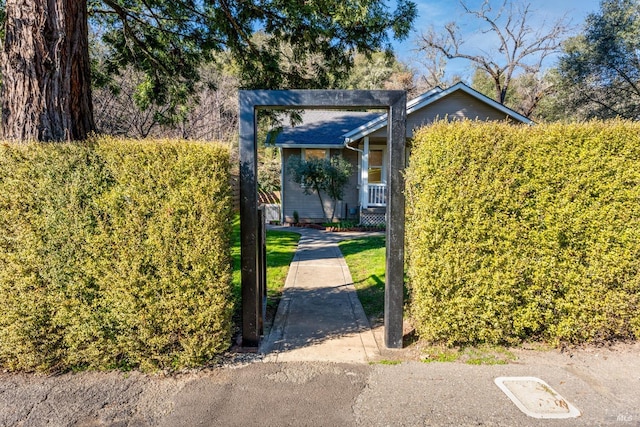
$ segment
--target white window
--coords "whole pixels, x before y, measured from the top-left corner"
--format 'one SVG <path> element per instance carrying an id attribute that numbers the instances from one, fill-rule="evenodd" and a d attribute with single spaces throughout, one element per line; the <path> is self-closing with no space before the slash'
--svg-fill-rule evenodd
<path id="1" fill-rule="evenodd" d="M 376 183 L 382 183 L 385 177 L 383 173 L 384 157 L 384 150 L 371 149 L 369 153 L 368 160 L 368 182 L 373 184 Z"/>

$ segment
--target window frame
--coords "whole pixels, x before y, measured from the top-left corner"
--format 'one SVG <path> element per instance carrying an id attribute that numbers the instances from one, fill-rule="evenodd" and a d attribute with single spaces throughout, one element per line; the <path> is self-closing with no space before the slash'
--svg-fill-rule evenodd
<path id="1" fill-rule="evenodd" d="M 330 156 L 330 153 L 331 149 L 325 148 L 302 148 L 301 151 L 301 158 L 306 161 L 308 158 L 307 154 L 307 150 L 314 151 L 321 151 L 321 150 L 325 152 L 324 158 L 329 160 Z"/>

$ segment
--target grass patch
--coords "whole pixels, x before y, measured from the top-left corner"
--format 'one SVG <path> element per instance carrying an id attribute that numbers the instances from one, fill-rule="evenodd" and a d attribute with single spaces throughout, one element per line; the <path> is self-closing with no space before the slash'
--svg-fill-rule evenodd
<path id="1" fill-rule="evenodd" d="M 465 356 L 465 363 L 473 365 L 503 365 L 513 361 L 516 359 L 515 355 L 506 349 L 501 347 L 491 346 L 482 346 L 478 347 L 474 347 L 466 348 L 464 352 Z"/>
<path id="2" fill-rule="evenodd" d="M 272 307 L 276 307 L 281 296 L 282 292 L 288 272 L 289 266 L 292 260 L 301 234 L 291 232 L 271 230 L 267 230 L 267 291 L 268 295 L 267 302 L 268 306 Z M 232 248 L 233 270 L 233 280 L 234 298 L 238 303 L 241 299 L 240 230 L 240 221 L 239 216 L 235 215 L 233 223 Z M 236 304 L 236 310 L 239 310 L 240 304 Z"/>
<path id="3" fill-rule="evenodd" d="M 372 322 L 383 318 L 384 310 L 385 268 L 385 236 L 372 236 L 339 242 L 339 247 L 349 268 L 359 299 L 363 306 L 365 313 Z"/>
<path id="4" fill-rule="evenodd" d="M 382 321 L 384 316 L 385 268 L 385 236 L 378 235 L 342 241 L 338 243 L 340 249 L 349 268 L 358 297 L 370 322 L 374 325 Z M 403 293 L 405 302 L 409 299 L 406 286 Z"/>
<path id="5" fill-rule="evenodd" d="M 441 346 L 433 346 L 424 350 L 423 362 L 427 363 L 436 362 L 460 362 L 472 365 L 503 365 L 516 360 L 516 356 L 503 346 L 484 345 L 456 348 Z"/>
<path id="6" fill-rule="evenodd" d="M 370 364 L 390 365 L 398 365 L 402 363 L 402 361 L 396 360 L 388 360 L 384 359 L 377 362 L 371 362 Z"/>
<path id="7" fill-rule="evenodd" d="M 279 299 L 282 293 L 285 283 L 289 268 L 296 250 L 300 238 L 300 234 L 292 232 L 269 230 L 267 232 L 267 288 L 269 298 L 274 298 Z"/>
<path id="8" fill-rule="evenodd" d="M 454 362 L 460 359 L 460 353 L 458 349 L 441 346 L 432 346 L 434 347 L 429 347 L 424 350 L 424 354 L 421 360 L 426 363 L 439 362 Z"/>

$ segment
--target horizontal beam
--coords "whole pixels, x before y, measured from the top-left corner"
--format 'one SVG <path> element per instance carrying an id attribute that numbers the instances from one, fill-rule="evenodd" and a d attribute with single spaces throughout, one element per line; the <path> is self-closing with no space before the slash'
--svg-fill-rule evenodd
<path id="1" fill-rule="evenodd" d="M 343 110 L 347 108 L 376 108 L 387 109 L 406 96 L 406 92 L 398 90 L 313 90 L 240 90 L 239 94 L 241 107 L 250 105 L 257 109 L 272 109 L 281 110 L 291 108 Z"/>

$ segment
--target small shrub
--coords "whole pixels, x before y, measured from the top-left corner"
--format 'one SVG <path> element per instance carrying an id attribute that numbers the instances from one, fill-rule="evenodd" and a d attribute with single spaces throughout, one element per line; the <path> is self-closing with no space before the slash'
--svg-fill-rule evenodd
<path id="1" fill-rule="evenodd" d="M 328 222 L 321 224 L 325 227 L 330 228 L 336 231 L 343 231 L 353 230 L 357 228 L 358 226 L 357 222 L 353 221 L 345 220 L 340 220 L 342 221 L 332 222 Z"/>

